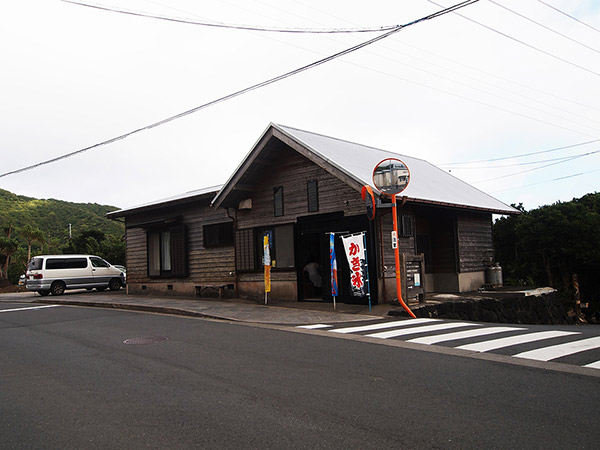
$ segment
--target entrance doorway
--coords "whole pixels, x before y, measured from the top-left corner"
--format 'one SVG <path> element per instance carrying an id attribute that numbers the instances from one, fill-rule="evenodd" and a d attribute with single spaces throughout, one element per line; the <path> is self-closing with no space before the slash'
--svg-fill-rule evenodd
<path id="1" fill-rule="evenodd" d="M 335 301 L 347 303 L 368 304 L 368 296 L 356 297 L 352 295 L 350 281 L 350 270 L 340 236 L 363 231 L 367 231 L 367 250 L 369 263 L 369 273 L 371 293 L 371 304 L 377 304 L 377 278 L 374 228 L 365 216 L 358 216 L 344 217 L 342 213 L 336 213 L 298 218 L 297 231 L 297 263 L 298 297 L 300 301 L 333 302 L 333 297 L 331 293 L 330 242 L 330 233 L 335 233 L 335 249 L 337 258 L 338 276 L 338 296 Z"/>

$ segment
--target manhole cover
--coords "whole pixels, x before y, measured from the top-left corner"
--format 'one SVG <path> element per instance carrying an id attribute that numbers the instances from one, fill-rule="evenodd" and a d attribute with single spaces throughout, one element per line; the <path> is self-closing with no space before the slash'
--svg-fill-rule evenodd
<path id="1" fill-rule="evenodd" d="M 170 339 L 166 336 L 152 336 L 148 337 L 137 337 L 128 339 L 123 341 L 123 344 L 134 345 L 140 345 L 151 344 L 159 342 L 167 341 Z"/>

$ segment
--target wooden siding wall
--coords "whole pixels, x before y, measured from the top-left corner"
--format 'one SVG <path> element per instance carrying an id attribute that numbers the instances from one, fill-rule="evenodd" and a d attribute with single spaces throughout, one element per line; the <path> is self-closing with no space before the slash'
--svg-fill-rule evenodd
<path id="1" fill-rule="evenodd" d="M 380 256 L 379 263 L 380 270 L 379 273 L 384 273 L 386 277 L 391 277 L 395 278 L 395 256 L 394 251 L 391 246 L 391 234 L 393 227 L 392 208 L 387 209 L 380 209 L 381 216 L 376 219 L 381 220 L 381 224 L 383 253 L 383 260 Z M 413 210 L 408 207 L 398 208 L 398 215 L 406 214 L 411 217 L 413 228 L 413 236 L 409 237 L 398 237 L 398 243 L 400 254 L 415 255 L 416 251 L 415 238 L 414 234 L 415 226 L 415 216 Z M 381 267 L 382 262 L 385 267 Z"/>
<path id="2" fill-rule="evenodd" d="M 269 164 L 265 164 L 262 180 L 253 187 L 253 191 L 248 194 L 252 201 L 252 210 L 237 210 L 237 228 L 241 229 L 290 223 L 295 223 L 298 217 L 341 211 L 347 216 L 365 214 L 365 209 L 360 193 L 313 163 L 287 146 L 281 145 L 273 154 Z M 318 189 L 319 209 L 315 212 L 308 212 L 307 184 L 308 180 L 318 180 Z M 283 186 L 284 214 L 278 217 L 274 217 L 273 202 L 273 190 L 274 186 Z"/>
<path id="3" fill-rule="evenodd" d="M 492 264 L 494 255 L 493 246 L 491 218 L 491 214 L 463 214 L 458 215 L 457 220 L 458 242 L 460 266 L 460 272 L 472 272 L 484 270 Z"/>
<path id="4" fill-rule="evenodd" d="M 129 283 L 150 283 L 154 282 L 171 283 L 182 281 L 198 284 L 219 283 L 233 283 L 235 269 L 233 245 L 210 248 L 204 248 L 203 237 L 203 225 L 231 221 L 224 209 L 214 210 L 206 201 L 202 204 L 196 203 L 186 207 L 167 208 L 134 215 L 127 217 L 127 278 Z M 181 218 L 181 222 L 186 228 L 186 243 L 188 254 L 188 278 L 148 278 L 146 231 L 144 227 L 135 225 L 151 222 L 155 220 Z"/>

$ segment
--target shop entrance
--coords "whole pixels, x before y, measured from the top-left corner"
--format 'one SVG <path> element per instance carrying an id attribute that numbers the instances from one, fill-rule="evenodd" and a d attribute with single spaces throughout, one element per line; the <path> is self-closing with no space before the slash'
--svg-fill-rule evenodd
<path id="1" fill-rule="evenodd" d="M 374 228 L 365 216 L 358 216 L 344 217 L 342 213 L 320 215 L 298 218 L 297 229 L 297 263 L 298 297 L 300 301 L 332 302 L 330 258 L 329 251 L 330 233 L 335 233 L 335 249 L 337 257 L 338 277 L 338 296 L 335 301 L 347 303 L 368 304 L 368 296 L 356 297 L 352 295 L 350 284 L 350 270 L 340 236 L 363 231 L 367 231 L 367 246 L 371 294 L 371 304 L 377 304 L 377 279 Z"/>

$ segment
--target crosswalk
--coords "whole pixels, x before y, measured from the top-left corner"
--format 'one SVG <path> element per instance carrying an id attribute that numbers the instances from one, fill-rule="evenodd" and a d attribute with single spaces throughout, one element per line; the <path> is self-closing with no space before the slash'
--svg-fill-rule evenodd
<path id="1" fill-rule="evenodd" d="M 338 324 L 321 324 L 301 325 L 297 328 L 312 330 L 322 330 L 336 334 L 357 334 L 367 337 L 381 339 L 399 339 L 412 343 L 427 345 L 439 345 L 474 352 L 491 352 L 528 360 L 561 362 L 600 370 L 600 337 L 592 334 L 600 334 L 600 329 L 595 329 L 587 335 L 575 329 L 541 330 L 539 326 L 503 326 L 470 322 L 453 321 L 429 318 L 398 320 L 382 319 L 359 325 L 346 326 Z"/>

